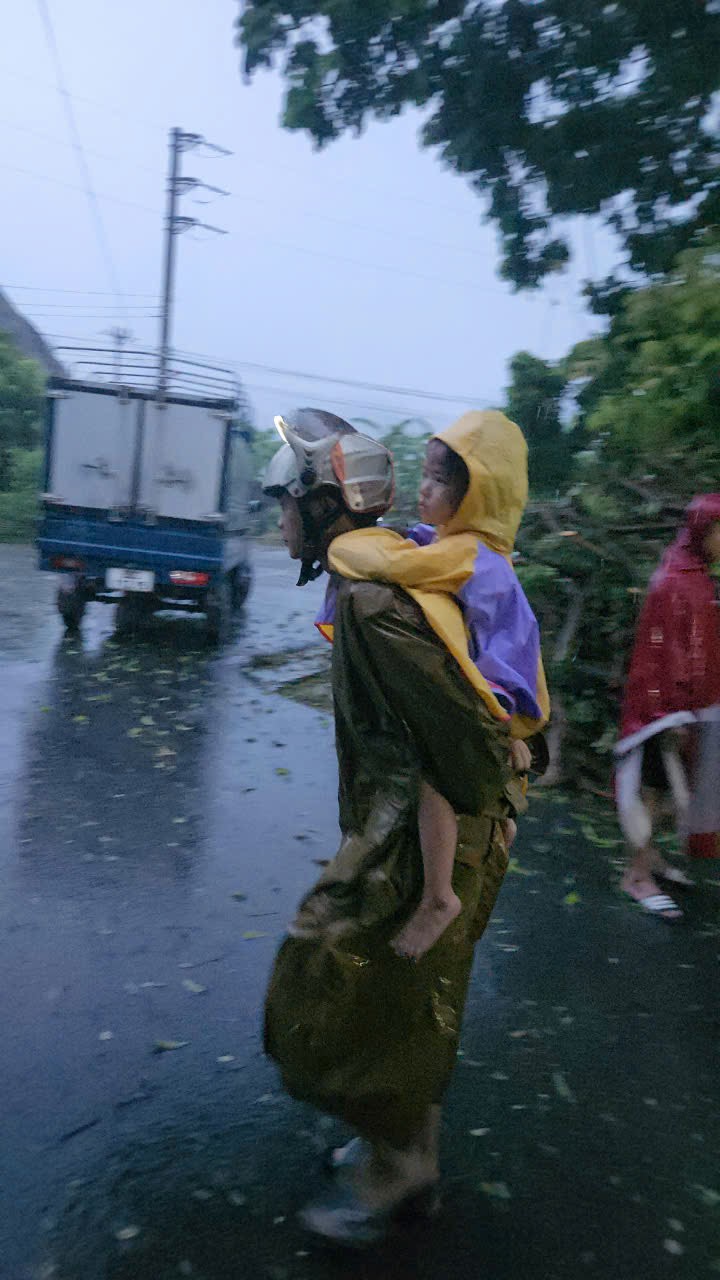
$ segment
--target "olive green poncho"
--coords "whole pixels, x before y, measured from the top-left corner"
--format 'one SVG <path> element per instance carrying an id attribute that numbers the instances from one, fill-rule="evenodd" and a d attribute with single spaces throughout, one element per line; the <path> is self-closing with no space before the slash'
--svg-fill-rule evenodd
<path id="1" fill-rule="evenodd" d="M 489 918 L 508 863 L 501 822 L 508 812 L 508 730 L 494 719 L 411 598 L 398 588 L 372 583 L 342 583 L 338 597 L 333 655 L 333 682 L 340 781 L 341 844 L 338 853 L 301 906 L 276 959 L 266 1001 L 265 1042 L 290 1094 L 346 1121 L 364 1136 L 403 1146 L 422 1128 L 429 1106 L 441 1100 L 454 1067 L 475 944 Z M 397 957 L 388 944 L 419 902 L 424 879 L 417 827 L 419 788 L 424 777 L 450 801 L 460 818 L 453 887 L 463 903 L 461 914 L 417 965 Z"/>

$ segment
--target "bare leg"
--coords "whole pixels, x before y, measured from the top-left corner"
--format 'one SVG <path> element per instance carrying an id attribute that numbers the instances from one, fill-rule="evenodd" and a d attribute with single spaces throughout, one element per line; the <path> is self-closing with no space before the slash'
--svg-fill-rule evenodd
<path id="1" fill-rule="evenodd" d="M 624 873 L 621 883 L 622 888 L 630 897 L 639 902 L 663 893 L 655 878 L 656 874 L 667 867 L 666 860 L 649 842 L 644 848 L 634 851 Z M 657 814 L 657 800 L 653 794 L 647 793 L 644 798 L 653 822 Z M 679 919 L 683 913 L 677 906 L 656 913 L 667 919 Z"/>
<path id="2" fill-rule="evenodd" d="M 513 818 L 506 818 L 502 824 L 504 837 L 506 846 L 509 851 L 513 844 L 517 833 L 517 824 Z"/>
<path id="3" fill-rule="evenodd" d="M 418 821 L 424 874 L 424 886 L 421 901 L 413 914 L 391 945 L 398 955 L 405 958 L 417 960 L 429 950 L 461 912 L 461 904 L 452 887 L 452 878 L 457 842 L 457 817 L 449 802 L 423 780 L 421 787 Z"/>

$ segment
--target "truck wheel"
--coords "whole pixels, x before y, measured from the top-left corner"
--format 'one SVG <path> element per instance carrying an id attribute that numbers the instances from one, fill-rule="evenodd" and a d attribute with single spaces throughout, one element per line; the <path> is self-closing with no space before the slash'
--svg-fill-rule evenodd
<path id="1" fill-rule="evenodd" d="M 236 566 L 232 574 L 232 605 L 233 609 L 239 609 L 245 602 L 250 591 L 252 583 L 252 572 L 249 562 Z"/>
<path id="2" fill-rule="evenodd" d="M 68 632 L 75 632 L 79 629 L 84 613 L 86 605 L 86 598 L 76 590 L 69 591 L 59 588 L 57 595 L 57 607 Z"/>
<path id="3" fill-rule="evenodd" d="M 230 628 L 233 603 L 232 586 L 228 575 L 207 593 L 205 606 L 208 634 L 213 643 L 222 643 L 227 638 Z"/>

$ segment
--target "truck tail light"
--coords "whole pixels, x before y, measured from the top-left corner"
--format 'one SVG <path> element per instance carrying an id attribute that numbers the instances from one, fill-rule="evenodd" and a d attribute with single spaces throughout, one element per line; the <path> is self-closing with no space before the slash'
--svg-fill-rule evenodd
<path id="1" fill-rule="evenodd" d="M 170 572 L 169 576 L 171 583 L 176 585 L 191 586 L 203 586 L 207 585 L 210 579 L 209 573 L 180 570 Z"/>
<path id="2" fill-rule="evenodd" d="M 81 571 L 86 568 L 85 562 L 80 559 L 63 556 L 57 556 L 52 558 L 51 563 L 52 568 L 58 570 L 68 570 Z"/>

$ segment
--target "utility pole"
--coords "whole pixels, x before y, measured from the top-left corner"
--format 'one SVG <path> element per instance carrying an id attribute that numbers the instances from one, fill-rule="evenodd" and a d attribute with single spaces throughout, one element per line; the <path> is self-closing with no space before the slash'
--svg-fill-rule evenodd
<path id="1" fill-rule="evenodd" d="M 110 337 L 113 341 L 115 353 L 114 359 L 115 369 L 115 376 L 118 383 L 122 381 L 123 358 L 123 348 L 134 336 L 130 330 L 117 326 L 103 332 L 106 336 Z"/>
<path id="2" fill-rule="evenodd" d="M 201 135 L 184 132 L 180 127 L 170 130 L 164 257 L 160 338 L 158 366 L 158 394 L 163 397 L 167 390 L 176 263 L 176 237 L 183 232 L 195 227 L 219 234 L 228 234 L 223 229 L 206 224 L 192 217 L 180 216 L 178 212 L 178 201 L 180 196 L 196 189 L 202 188 L 217 195 L 225 196 L 230 193 L 220 188 L 211 186 L 193 178 L 180 176 L 180 155 L 185 151 L 202 146 L 218 154 L 228 156 L 232 153 L 223 148 L 207 142 Z"/>

